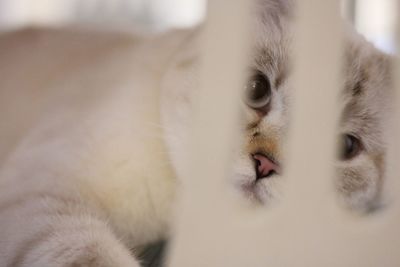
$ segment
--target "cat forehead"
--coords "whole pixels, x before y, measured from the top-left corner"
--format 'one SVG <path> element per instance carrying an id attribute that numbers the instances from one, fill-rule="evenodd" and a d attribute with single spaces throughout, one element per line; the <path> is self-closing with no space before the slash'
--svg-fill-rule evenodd
<path id="1" fill-rule="evenodd" d="M 364 136 L 373 134 L 381 130 L 383 122 L 387 119 L 390 109 L 392 96 L 391 61 L 391 57 L 379 51 L 370 44 L 361 39 L 346 45 L 347 49 L 345 52 L 344 70 L 343 74 L 345 78 L 343 92 L 341 96 L 345 105 L 342 118 L 342 124 L 351 130 Z"/>
<path id="2" fill-rule="evenodd" d="M 275 43 L 269 42 L 266 46 L 262 47 L 258 47 L 255 51 L 256 51 L 256 55 L 254 57 L 253 68 L 258 70 L 264 73 L 268 76 L 282 76 L 282 79 L 287 79 L 289 74 L 290 58 L 289 54 L 288 47 L 285 43 Z"/>
<path id="3" fill-rule="evenodd" d="M 291 46 L 292 43 L 289 24 L 284 26 L 282 21 L 280 25 L 269 23 L 271 24 L 263 24 L 264 28 L 263 30 L 255 31 L 257 35 L 254 39 L 255 39 L 253 46 L 252 69 L 259 71 L 268 76 L 271 81 L 276 80 L 276 87 L 289 78 Z"/>
<path id="4" fill-rule="evenodd" d="M 292 11 L 293 11 L 291 0 L 256 0 L 255 5 L 254 14 L 251 26 L 251 39 L 253 43 L 254 58 L 253 63 L 254 67 L 262 71 L 272 71 L 286 64 L 286 59 L 289 53 L 288 48 L 289 48 L 291 32 L 293 21 Z"/>
<path id="5" fill-rule="evenodd" d="M 354 129 L 364 129 L 376 126 L 387 113 L 392 93 L 391 74 L 391 58 L 374 47 L 348 25 L 344 24 L 346 28 L 344 34 L 342 83 L 341 100 L 345 104 L 342 116 L 342 122 L 354 127 Z M 290 94 L 289 90 L 294 89 L 290 82 L 282 88 L 278 88 L 291 78 L 291 63 L 293 27 L 294 21 L 292 11 L 293 1 L 287 0 L 259 0 L 257 9 L 259 13 L 254 23 L 253 39 L 254 43 L 252 68 L 265 74 L 270 80 L 274 87 L 284 94 Z"/>
<path id="6" fill-rule="evenodd" d="M 375 48 L 373 45 L 366 41 L 363 37 L 351 30 L 349 30 L 344 37 L 342 74 L 343 88 L 342 94 L 346 96 L 347 102 L 352 98 L 357 99 L 364 98 L 368 100 L 372 98 L 376 99 L 387 94 L 384 88 L 390 87 L 391 65 L 391 57 Z M 290 78 L 290 74 L 292 53 L 292 41 L 288 32 L 282 31 L 278 34 L 272 34 L 270 37 L 258 38 L 255 44 L 253 57 L 252 68 L 262 72 L 268 76 L 278 76 L 285 80 Z"/>
<path id="7" fill-rule="evenodd" d="M 387 115 L 387 111 L 390 106 L 391 92 L 392 87 L 391 82 L 391 57 L 379 51 L 358 34 L 352 31 L 347 31 L 344 37 L 343 69 L 342 73 L 341 82 L 342 89 L 340 95 L 342 103 L 345 103 L 344 109 L 342 113 L 342 123 L 347 130 L 360 133 L 360 135 L 372 134 L 377 131 L 381 123 Z M 269 78 L 274 87 L 284 94 L 289 94 L 286 91 L 293 89 L 291 84 L 282 88 L 278 87 L 291 78 L 291 49 L 292 41 L 289 33 L 282 30 L 280 33 L 272 31 L 272 35 L 268 37 L 259 38 L 255 45 L 252 68 L 262 72 Z"/>

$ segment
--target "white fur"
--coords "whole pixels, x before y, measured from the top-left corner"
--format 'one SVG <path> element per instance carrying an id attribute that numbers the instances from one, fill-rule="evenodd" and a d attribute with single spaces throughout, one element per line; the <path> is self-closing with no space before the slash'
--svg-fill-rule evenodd
<path id="1" fill-rule="evenodd" d="M 166 236 L 175 193 L 179 187 L 179 179 L 191 179 L 183 176 L 187 154 L 185 149 L 191 124 L 191 103 L 198 87 L 199 49 L 198 31 L 178 32 L 159 37 L 135 37 L 116 34 L 85 32 L 70 30 L 25 30 L 0 37 L 0 181 L 0 266 L 61 267 L 73 266 L 130 267 L 140 265 L 132 254 L 132 249 Z M 288 13 L 288 1 L 264 1 L 264 7 L 269 13 L 256 23 L 255 49 L 253 67 L 273 80 L 280 76 L 284 77 L 278 88 L 273 88 L 271 111 L 260 120 L 255 112 L 243 106 L 242 128 L 258 119 L 256 130 L 260 132 L 258 144 L 251 144 L 255 129 L 244 130 L 240 148 L 236 153 L 232 182 L 245 192 L 250 199 L 255 199 L 264 204 L 279 194 L 282 181 L 278 175 L 256 181 L 254 165 L 249 155 L 261 147 L 268 149 L 281 161 L 280 149 L 288 126 L 291 88 L 287 71 L 290 37 L 287 21 L 280 14 Z M 366 91 L 352 106 L 368 114 L 367 119 L 375 118 L 372 123 L 366 123 L 349 112 L 341 126 L 341 131 L 360 132 L 367 149 L 358 157 L 345 163 L 336 164 L 345 184 L 339 185 L 351 206 L 367 210 L 379 195 L 382 180 L 384 152 L 380 130 L 384 113 L 378 104 L 386 103 L 388 92 L 388 59 L 359 39 L 354 38 L 348 47 L 350 54 L 346 82 L 358 79 L 357 65 L 369 72 L 368 81 L 363 86 Z M 353 99 L 350 88 L 345 90 L 344 99 L 350 103 Z"/>
<path id="2" fill-rule="evenodd" d="M 1 136 L 8 136 L 7 140 L 2 139 L 0 183 L 0 266 L 110 266 L 137 266 L 129 250 L 165 236 L 176 186 L 176 181 L 164 144 L 163 132 L 159 117 L 159 82 L 167 63 L 187 34 L 179 32 L 166 37 L 135 39 L 131 37 L 100 33 L 81 33 L 77 31 L 28 30 L 3 36 L 0 40 L 0 70 L 2 77 L 0 82 L 1 94 L 11 98 L 9 104 L 4 101 L 9 113 L 0 115 L 3 122 L 12 119 L 13 127 L 1 129 Z M 24 101 L 27 96 L 32 96 L 31 101 Z"/>

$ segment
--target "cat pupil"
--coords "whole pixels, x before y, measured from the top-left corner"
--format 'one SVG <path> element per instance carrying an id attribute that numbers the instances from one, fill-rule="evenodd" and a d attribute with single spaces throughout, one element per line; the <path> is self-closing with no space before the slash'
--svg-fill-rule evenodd
<path id="1" fill-rule="evenodd" d="M 252 94 L 251 98 L 254 100 L 259 100 L 263 98 L 266 93 L 265 87 L 263 87 L 261 83 L 258 81 L 253 81 L 251 87 L 252 85 Z"/>
<path id="2" fill-rule="evenodd" d="M 248 105 L 252 108 L 257 109 L 265 107 L 269 102 L 271 93 L 271 89 L 269 81 L 263 74 L 257 74 L 251 80 L 247 86 L 246 90 L 247 92 L 246 101 Z"/>
<path id="3" fill-rule="evenodd" d="M 361 148 L 361 145 L 359 140 L 355 137 L 351 135 L 347 134 L 345 135 L 343 135 L 342 139 L 341 158 L 341 159 L 346 160 L 348 160 L 355 157 L 359 152 Z"/>

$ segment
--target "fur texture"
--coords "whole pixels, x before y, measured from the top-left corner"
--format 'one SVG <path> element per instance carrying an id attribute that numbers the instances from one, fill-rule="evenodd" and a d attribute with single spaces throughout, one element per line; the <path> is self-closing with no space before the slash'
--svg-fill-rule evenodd
<path id="1" fill-rule="evenodd" d="M 2 155 L 0 179 L 0 266 L 137 266 L 130 252 L 132 248 L 158 239 L 165 235 L 176 184 L 175 176 L 170 168 L 164 145 L 159 116 L 159 81 L 168 59 L 182 41 L 186 33 L 178 33 L 171 37 L 162 37 L 155 40 L 137 39 L 111 34 L 81 33 L 74 31 L 27 30 L 3 36 L 0 42 L 1 78 L 0 84 L 3 106 L 2 120 L 11 126 L 2 128 L 1 135 L 8 138 L 2 141 Z"/>
<path id="2" fill-rule="evenodd" d="M 2 127 L 0 133 L 0 266 L 59 267 L 79 266 L 130 267 L 139 265 L 132 252 L 135 247 L 159 239 L 167 234 L 172 203 L 180 179 L 191 179 L 182 175 L 191 118 L 191 103 L 198 85 L 199 47 L 199 30 L 172 33 L 166 36 L 136 38 L 112 34 L 59 30 L 26 30 L 0 36 L 0 103 Z M 378 205 L 383 185 L 385 151 L 384 132 L 390 97 L 390 59 L 352 32 L 347 37 L 342 101 L 346 103 L 340 128 L 340 133 L 350 133 L 362 139 L 363 150 L 351 160 L 336 162 L 338 172 L 337 189 L 345 204 L 352 209 L 366 211 Z M 256 205 L 269 203 L 273 197 L 279 197 L 281 180 L 279 175 L 257 180 L 254 165 L 249 156 L 256 151 L 271 155 L 278 161 L 282 160 L 281 148 L 289 123 L 290 91 L 294 89 L 290 85 L 290 6 L 288 1 L 262 1 L 262 13 L 255 16 L 253 41 L 254 51 L 250 72 L 260 72 L 271 81 L 272 91 L 271 105 L 267 114 L 261 115 L 243 104 L 243 111 L 241 148 L 237 155 L 232 184 Z"/>

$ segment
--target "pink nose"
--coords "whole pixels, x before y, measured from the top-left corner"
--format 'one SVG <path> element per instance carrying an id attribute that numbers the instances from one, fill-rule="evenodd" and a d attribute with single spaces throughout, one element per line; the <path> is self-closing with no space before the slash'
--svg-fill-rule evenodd
<path id="1" fill-rule="evenodd" d="M 258 179 L 271 176 L 272 175 L 278 173 L 279 175 L 280 171 L 280 170 L 279 166 L 266 156 L 262 154 L 254 154 L 252 156 L 256 164 L 256 168 L 257 178 Z"/>

